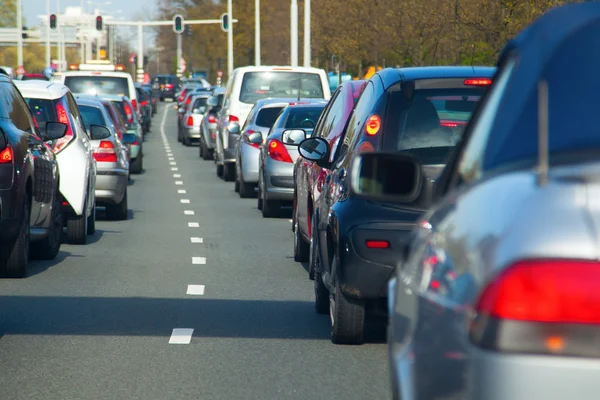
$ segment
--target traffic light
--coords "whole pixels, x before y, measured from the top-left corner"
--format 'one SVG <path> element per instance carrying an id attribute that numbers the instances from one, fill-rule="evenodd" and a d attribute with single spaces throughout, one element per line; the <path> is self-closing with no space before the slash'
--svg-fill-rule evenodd
<path id="1" fill-rule="evenodd" d="M 226 13 L 221 15 L 221 28 L 224 32 L 228 32 L 229 28 L 229 15 Z"/>
<path id="2" fill-rule="evenodd" d="M 192 32 L 191 25 L 185 25 L 185 35 L 189 37 L 192 36 Z"/>
<path id="3" fill-rule="evenodd" d="M 50 17 L 50 28 L 52 29 L 56 29 L 57 25 L 57 18 L 56 14 L 51 14 Z"/>
<path id="4" fill-rule="evenodd" d="M 180 15 L 175 15 L 173 19 L 173 30 L 176 34 L 180 34 L 183 33 L 184 27 L 184 20 L 182 16 Z"/>
<path id="5" fill-rule="evenodd" d="M 101 31 L 102 31 L 103 27 L 103 20 L 102 16 L 97 16 L 96 19 L 96 30 Z"/>
<path id="6" fill-rule="evenodd" d="M 27 34 L 28 28 L 29 27 L 23 26 L 22 29 L 23 33 L 22 31 L 22 39 L 27 39 L 28 37 L 28 32 Z"/>

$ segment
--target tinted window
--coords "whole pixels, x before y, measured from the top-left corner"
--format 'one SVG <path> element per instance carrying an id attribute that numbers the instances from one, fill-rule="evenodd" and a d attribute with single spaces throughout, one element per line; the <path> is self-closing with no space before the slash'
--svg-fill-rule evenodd
<path id="1" fill-rule="evenodd" d="M 206 107 L 207 103 L 207 98 L 203 97 L 196 99 L 192 108 L 193 109 L 204 107 Z"/>
<path id="2" fill-rule="evenodd" d="M 73 93 L 98 94 L 107 94 L 123 96 L 125 95 L 129 95 L 128 83 L 127 78 L 100 76 L 67 76 L 65 79 L 65 84 Z"/>
<path id="3" fill-rule="evenodd" d="M 99 108 L 91 106 L 80 105 L 80 109 L 81 113 L 86 129 L 90 130 L 89 129 L 90 125 L 95 124 L 93 125 L 97 125 L 106 126 L 107 125 L 102 112 Z"/>
<path id="4" fill-rule="evenodd" d="M 335 156 L 341 160 L 346 154 L 348 149 L 354 142 L 355 138 L 358 138 L 364 122 L 375 105 L 376 99 L 374 98 L 375 90 L 373 83 L 369 82 L 365 88 L 358 101 L 354 112 L 348 124 L 348 129 L 344 138 L 341 144 L 338 148 L 339 155 Z"/>
<path id="5" fill-rule="evenodd" d="M 298 97 L 300 92 L 301 98 L 324 98 L 322 83 L 319 75 L 310 73 L 286 72 L 272 72 L 248 72 L 244 74 L 239 99 L 241 102 L 253 104 L 261 99 L 268 98 L 291 98 Z"/>
<path id="6" fill-rule="evenodd" d="M 323 106 L 307 107 L 295 108 L 291 108 L 284 128 L 301 128 L 310 129 L 314 128 L 319 117 L 323 111 L 324 105 Z"/>
<path id="7" fill-rule="evenodd" d="M 222 94 L 218 94 L 220 95 L 217 95 L 218 103 L 218 107 L 221 107 L 223 104 L 224 96 L 226 95 Z"/>
<path id="8" fill-rule="evenodd" d="M 32 133 L 32 122 L 29 111 L 27 105 L 16 88 L 12 87 L 12 92 L 13 98 L 12 109 L 9 116 L 13 123 L 18 129 Z"/>
<path id="9" fill-rule="evenodd" d="M 260 110 L 256 119 L 256 125 L 267 128 L 271 128 L 276 120 L 279 114 L 284 107 L 272 107 L 268 108 L 264 108 Z"/>
<path id="10" fill-rule="evenodd" d="M 49 121 L 57 121 L 57 117 L 54 103 L 52 100 L 42 99 L 37 99 L 25 98 L 26 101 L 33 116 L 37 121 L 40 128 L 43 129 L 45 128 L 45 123 Z"/>
<path id="11" fill-rule="evenodd" d="M 324 119 L 323 124 L 322 131 L 320 135 L 325 138 L 329 137 L 331 131 L 335 125 L 338 120 L 343 117 L 343 95 L 339 89 L 337 93 L 330 106 L 325 121 Z"/>
<path id="12" fill-rule="evenodd" d="M 141 101 L 145 101 L 148 100 L 148 96 L 146 92 L 142 89 L 140 88 L 136 88 L 136 92 L 138 96 L 138 97 Z"/>
<path id="13" fill-rule="evenodd" d="M 455 146 L 461 137 L 464 128 L 485 90 L 484 89 L 465 87 L 452 89 L 422 89 L 416 91 L 412 100 L 408 102 L 401 91 L 397 90 L 391 92 L 388 102 L 388 111 L 383 125 L 383 149 L 393 151 L 403 151 L 411 153 L 420 158 L 423 164 L 444 164 Z"/>

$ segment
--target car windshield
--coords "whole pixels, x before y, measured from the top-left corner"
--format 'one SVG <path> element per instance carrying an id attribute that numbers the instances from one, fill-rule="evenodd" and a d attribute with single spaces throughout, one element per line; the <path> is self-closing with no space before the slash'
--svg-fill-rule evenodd
<path id="1" fill-rule="evenodd" d="M 307 129 L 311 129 L 315 127 L 316 123 L 325 107 L 325 103 L 323 105 L 311 107 L 303 107 L 291 108 L 285 125 L 286 129 L 300 128 Z"/>
<path id="2" fill-rule="evenodd" d="M 98 125 L 105 126 L 107 125 L 102 112 L 98 107 L 89 106 L 83 105 L 79 105 L 79 107 L 83 120 L 85 127 L 89 130 L 90 125 Z"/>
<path id="3" fill-rule="evenodd" d="M 129 95 L 128 84 L 127 78 L 123 77 L 95 76 L 65 76 L 65 85 L 74 93 L 81 93 L 94 95 L 99 94 L 106 94 L 122 96 Z"/>
<path id="4" fill-rule="evenodd" d="M 464 129 L 485 89 L 468 87 L 449 89 L 422 89 L 415 92 L 413 99 L 408 103 L 400 90 L 391 92 L 386 119 L 382 125 L 384 130 L 384 139 L 383 146 L 384 150 L 408 152 L 417 156 L 423 164 L 429 165 L 436 164 L 445 164 L 452 150 L 461 137 Z"/>
<path id="5" fill-rule="evenodd" d="M 259 111 L 256 119 L 255 124 L 260 127 L 271 128 L 279 115 L 284 106 L 280 106 L 278 107 L 274 107 L 264 108 Z"/>
<path id="6" fill-rule="evenodd" d="M 241 89 L 239 101 L 244 103 L 253 104 L 262 99 L 269 98 L 292 98 L 296 97 L 309 98 L 324 98 L 323 88 L 320 76 L 314 73 L 284 72 L 276 71 L 266 71 L 262 72 L 248 72 L 244 74 Z"/>

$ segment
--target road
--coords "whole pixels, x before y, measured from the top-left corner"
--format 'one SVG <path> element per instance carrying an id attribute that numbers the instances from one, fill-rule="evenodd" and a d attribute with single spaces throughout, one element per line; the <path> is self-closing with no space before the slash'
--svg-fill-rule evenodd
<path id="1" fill-rule="evenodd" d="M 184 148 L 176 139 L 176 113 L 170 104 L 162 103 L 145 144 L 145 173 L 133 177 L 129 190 L 130 218 L 126 221 L 105 221 L 100 211 L 97 230 L 88 246 L 63 245 L 57 259 L 51 262 L 31 262 L 29 276 L 22 280 L 0 280 L 0 398 L 4 400 L 23 399 L 63 399 L 389 399 L 386 345 L 375 336 L 373 342 L 360 346 L 334 346 L 329 340 L 328 317 L 314 313 L 312 283 L 301 265 L 293 261 L 291 224 L 288 218 L 263 220 L 254 199 L 241 200 L 233 190 L 233 184 L 217 179 L 213 162 L 199 160 L 197 147 Z"/>

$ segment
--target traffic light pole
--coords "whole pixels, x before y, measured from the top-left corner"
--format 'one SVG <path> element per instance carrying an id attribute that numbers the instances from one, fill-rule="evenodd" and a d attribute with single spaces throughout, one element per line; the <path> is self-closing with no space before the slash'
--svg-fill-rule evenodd
<path id="1" fill-rule="evenodd" d="M 50 67 L 51 61 L 51 51 L 50 30 L 50 21 L 47 20 L 46 31 L 46 67 Z M 49 17 L 51 13 L 50 10 L 50 0 L 46 0 L 46 6 L 47 14 Z"/>
<path id="2" fill-rule="evenodd" d="M 177 38 L 177 77 L 181 78 L 182 74 L 181 66 L 182 50 L 182 34 L 176 34 Z"/>
<path id="3" fill-rule="evenodd" d="M 23 30 L 22 21 L 22 0 L 17 0 L 17 27 L 18 31 L 17 46 L 17 61 L 18 67 L 23 66 L 23 39 L 22 34 Z"/>
<path id="4" fill-rule="evenodd" d="M 143 42 L 143 27 L 142 22 L 138 22 L 138 42 L 137 65 L 136 77 L 138 82 L 143 82 L 144 76 L 144 56 L 143 51 L 144 53 Z"/>

